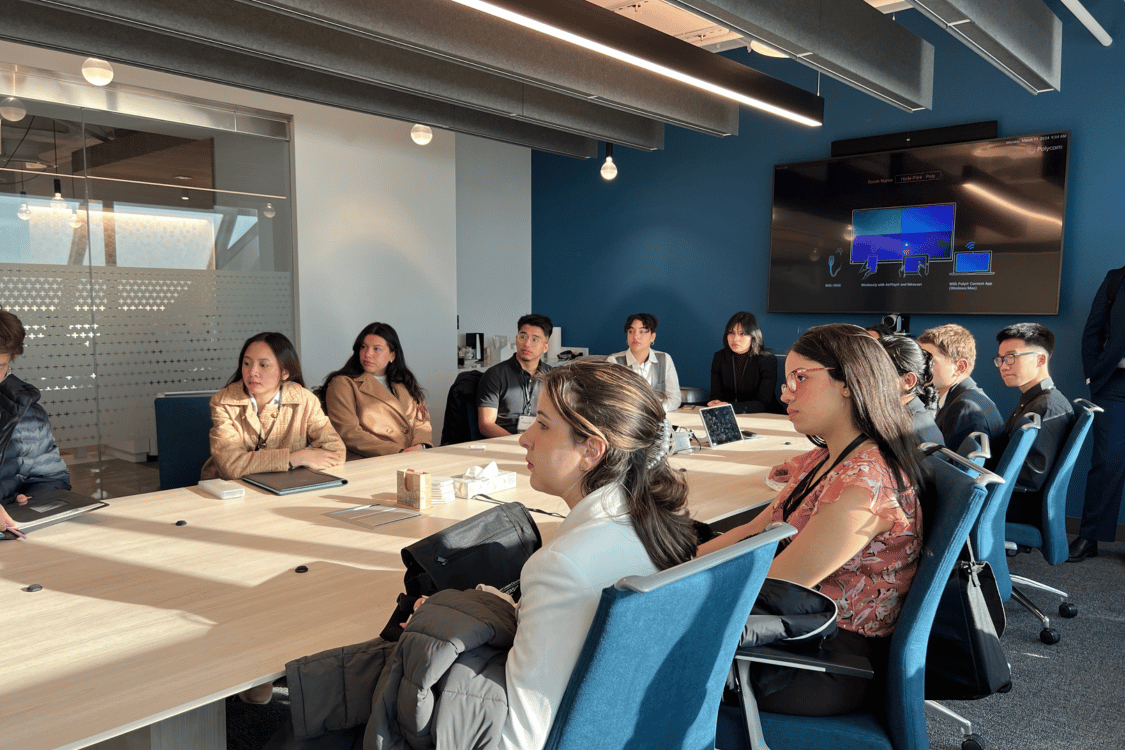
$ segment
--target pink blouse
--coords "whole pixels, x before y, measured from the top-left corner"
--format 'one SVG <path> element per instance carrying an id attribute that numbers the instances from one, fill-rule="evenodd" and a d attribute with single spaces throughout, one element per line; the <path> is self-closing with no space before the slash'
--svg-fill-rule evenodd
<path id="1" fill-rule="evenodd" d="M 800 533 L 821 504 L 835 502 L 846 488 L 859 487 L 870 495 L 870 510 L 873 515 L 891 522 L 891 529 L 878 535 L 858 554 L 820 582 L 820 591 L 837 602 L 839 626 L 865 636 L 889 636 L 893 630 L 903 598 L 909 589 L 916 570 L 921 547 L 921 513 L 912 487 L 900 497 L 891 471 L 878 448 L 873 446 L 839 465 L 822 479 L 786 521 Z M 767 510 L 774 520 L 781 521 L 784 503 L 804 475 L 815 468 L 827 455 L 827 448 L 818 448 L 789 460 L 772 472 L 770 476 L 788 476 L 788 483 Z"/>

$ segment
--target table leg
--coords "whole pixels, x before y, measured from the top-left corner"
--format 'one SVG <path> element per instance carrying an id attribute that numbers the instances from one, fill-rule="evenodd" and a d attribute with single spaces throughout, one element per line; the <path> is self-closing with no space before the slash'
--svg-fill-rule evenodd
<path id="1" fill-rule="evenodd" d="M 149 726 L 141 728 L 91 746 L 91 750 L 226 750 L 225 701 L 221 700 L 213 703 L 172 716 Z"/>

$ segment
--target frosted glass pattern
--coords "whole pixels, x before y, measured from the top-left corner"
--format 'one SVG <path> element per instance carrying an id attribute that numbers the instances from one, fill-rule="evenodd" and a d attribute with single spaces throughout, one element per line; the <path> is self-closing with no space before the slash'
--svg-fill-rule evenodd
<path id="1" fill-rule="evenodd" d="M 24 355 L 15 362 L 16 375 L 39 387 L 59 447 L 77 447 L 114 441 L 147 441 L 155 438 L 153 399 L 161 391 L 218 390 L 234 372 L 242 343 L 253 334 L 272 329 L 294 338 L 292 277 L 288 272 L 232 271 L 0 264 L 0 306 L 19 316 L 27 330 Z M 96 422 L 100 402 L 101 435 Z"/>

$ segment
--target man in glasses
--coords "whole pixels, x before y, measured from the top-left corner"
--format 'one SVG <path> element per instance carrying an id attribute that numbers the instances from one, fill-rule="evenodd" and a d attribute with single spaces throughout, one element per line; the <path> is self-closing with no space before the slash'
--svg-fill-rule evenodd
<path id="1" fill-rule="evenodd" d="M 1055 336 L 1047 327 L 1036 323 L 1018 323 L 1005 328 L 997 334 L 998 355 L 993 361 L 1006 385 L 1021 390 L 1020 400 L 1005 424 L 1005 433 L 1009 437 L 1023 416 L 1032 413 L 1040 414 L 1041 427 L 1021 470 L 1008 507 L 1007 521 L 1039 525 L 1042 512 L 1042 489 L 1076 418 L 1070 402 L 1054 385 L 1049 373 L 1049 360 L 1055 348 Z M 1002 454 L 1007 442 L 1007 437 L 1002 444 L 992 448 L 994 461 Z"/>
<path id="2" fill-rule="evenodd" d="M 933 383 L 939 394 L 938 410 L 934 420 L 944 437 L 946 448 L 957 450 L 968 435 L 977 431 L 986 433 L 993 445 L 1006 435 L 1003 428 L 1003 420 L 995 404 L 971 377 L 975 363 L 975 339 L 967 329 L 955 324 L 948 324 L 926 330 L 917 340 L 918 344 L 931 355 L 933 362 Z"/>
<path id="3" fill-rule="evenodd" d="M 516 352 L 511 358 L 488 369 L 481 378 L 477 391 L 478 421 L 480 432 L 486 437 L 499 437 L 525 431 L 534 420 L 541 382 L 533 378 L 534 374 L 545 372 L 551 368 L 540 360 L 547 351 L 553 324 L 546 315 L 530 314 L 519 318 L 516 340 Z"/>
<path id="4" fill-rule="evenodd" d="M 653 388 L 661 399 L 665 412 L 677 410 L 681 404 L 681 391 L 675 366 L 671 357 L 665 353 L 654 350 L 650 347 L 655 342 L 658 319 L 654 315 L 647 313 L 638 313 L 628 317 L 623 327 L 629 349 L 613 354 L 607 360 L 628 367 L 645 379 Z"/>

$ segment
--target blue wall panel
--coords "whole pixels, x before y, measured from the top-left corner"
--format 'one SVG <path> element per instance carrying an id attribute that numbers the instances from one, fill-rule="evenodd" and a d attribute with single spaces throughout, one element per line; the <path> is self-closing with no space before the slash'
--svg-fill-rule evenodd
<path id="1" fill-rule="evenodd" d="M 708 386 L 710 356 L 721 344 L 722 326 L 732 313 L 746 308 L 759 316 L 768 346 L 783 352 L 808 327 L 838 319 L 866 325 L 874 319 L 765 313 L 773 165 L 827 157 L 833 140 L 996 119 L 1002 136 L 1071 130 L 1067 216 L 1059 316 L 1040 317 L 1061 339 L 1052 367 L 1056 383 L 1071 398 L 1089 395 L 1080 368 L 1079 337 L 1094 293 L 1109 266 L 1125 263 L 1121 206 L 1125 199 L 1125 147 L 1121 135 L 1125 121 L 1125 40 L 1103 48 L 1059 3 L 1050 3 L 1065 25 L 1062 92 L 1031 95 L 914 10 L 898 14 L 898 21 L 936 45 L 934 110 L 910 114 L 900 111 L 825 77 L 820 84 L 826 103 L 826 125 L 809 129 L 743 109 L 739 136 L 720 139 L 669 126 L 664 151 L 646 153 L 619 148 L 614 156 L 621 173 L 611 184 L 598 177 L 599 162 L 574 160 L 540 153 L 533 154 L 532 239 L 533 306 L 564 328 L 564 343 L 607 353 L 625 348 L 621 324 L 630 312 L 649 311 L 661 318 L 656 347 L 674 355 L 683 385 Z M 1006 415 L 1014 406 L 1018 394 L 1005 388 L 990 360 L 995 354 L 994 333 L 1015 320 L 1009 316 L 915 316 L 910 323 L 914 335 L 931 326 L 955 320 L 973 331 L 979 344 L 975 376 Z M 817 74 L 796 63 L 734 51 L 738 61 L 810 90 L 816 90 Z M 1118 0 L 1091 0 L 1085 4 L 1113 37 L 1125 36 L 1125 5 Z M 1072 481 L 1071 516 L 1079 512 L 1089 448 Z"/>

